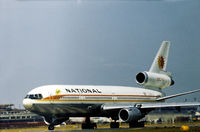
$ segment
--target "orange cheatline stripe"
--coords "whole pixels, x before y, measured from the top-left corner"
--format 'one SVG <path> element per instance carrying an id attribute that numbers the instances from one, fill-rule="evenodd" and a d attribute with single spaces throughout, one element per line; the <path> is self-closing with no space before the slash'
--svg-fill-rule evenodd
<path id="1" fill-rule="evenodd" d="M 66 96 L 103 96 L 104 97 L 109 96 L 114 97 L 112 96 L 117 97 L 115 96 L 123 97 L 127 97 L 125 96 L 130 97 L 157 97 L 159 96 L 145 95 L 93 95 L 87 94 L 85 95 L 81 94 L 83 95 L 79 95 L 73 94 L 74 95 L 71 94 L 67 95 L 58 95 L 50 96 L 43 99 L 56 99 Z"/>
<path id="2" fill-rule="evenodd" d="M 44 99 L 40 100 L 36 100 L 39 101 L 57 101 L 55 102 L 60 101 L 76 101 L 81 102 L 79 101 L 85 102 L 83 101 L 87 102 L 92 101 L 96 101 L 101 102 L 99 101 L 104 102 L 156 102 L 156 100 L 82 100 L 84 99 L 76 100 L 67 100 L 53 99 Z"/>

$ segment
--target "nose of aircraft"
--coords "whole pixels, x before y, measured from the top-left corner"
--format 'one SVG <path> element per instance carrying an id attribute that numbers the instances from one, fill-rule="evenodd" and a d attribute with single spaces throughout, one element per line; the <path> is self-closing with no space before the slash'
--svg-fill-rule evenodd
<path id="1" fill-rule="evenodd" d="M 23 102 L 23 106 L 28 110 L 30 110 L 32 107 L 32 100 L 30 99 L 24 99 Z"/>

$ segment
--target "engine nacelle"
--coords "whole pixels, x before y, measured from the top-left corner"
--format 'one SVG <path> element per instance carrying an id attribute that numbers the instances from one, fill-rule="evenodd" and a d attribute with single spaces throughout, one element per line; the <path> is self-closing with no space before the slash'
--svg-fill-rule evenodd
<path id="1" fill-rule="evenodd" d="M 166 74 L 153 73 L 149 72 L 141 72 L 137 74 L 136 77 L 136 82 L 141 85 L 147 87 L 162 88 L 166 88 L 174 84 L 174 82 L 171 78 L 171 77 Z"/>
<path id="2" fill-rule="evenodd" d="M 141 112 L 138 108 L 132 107 L 134 108 L 125 108 L 120 110 L 118 116 L 120 117 L 118 118 L 126 122 L 130 122 L 139 120 L 142 116 Z"/>

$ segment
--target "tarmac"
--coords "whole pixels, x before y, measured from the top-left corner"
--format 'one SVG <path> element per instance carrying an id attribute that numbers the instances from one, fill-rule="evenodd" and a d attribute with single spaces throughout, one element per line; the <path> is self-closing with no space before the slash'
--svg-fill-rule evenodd
<path id="1" fill-rule="evenodd" d="M 78 125 L 69 125 L 57 127 L 55 127 L 55 130 L 51 131 L 48 130 L 47 127 L 47 126 L 32 128 L 22 128 L 4 129 L 0 129 L 0 132 L 82 132 L 82 131 L 85 132 L 161 132 L 159 131 L 169 132 L 173 131 L 174 132 L 180 132 L 183 125 L 189 127 L 189 129 L 195 131 L 195 132 L 200 131 L 200 122 L 198 123 L 189 123 L 189 122 L 187 123 L 167 124 L 153 124 L 145 125 L 145 127 L 143 128 L 128 128 L 128 126 L 126 125 L 121 126 L 121 128 L 109 128 L 109 125 L 102 125 L 98 126 L 98 129 L 90 130 L 87 129 L 83 130 L 80 128 L 80 124 Z"/>
<path id="2" fill-rule="evenodd" d="M 181 132 L 182 130 L 183 129 L 176 127 L 178 128 L 127 128 L 111 129 L 103 129 L 87 130 L 59 130 L 49 131 L 45 131 L 45 132 L 83 132 L 81 131 L 86 132 L 173 132 L 171 131 L 176 132 Z M 190 131 L 194 132 L 198 132 L 200 131 L 200 127 L 196 128 L 193 127 L 189 129 Z M 30 132 L 44 132 L 44 131 L 29 131 Z M 18 131 L 21 132 L 28 132 L 26 131 Z"/>

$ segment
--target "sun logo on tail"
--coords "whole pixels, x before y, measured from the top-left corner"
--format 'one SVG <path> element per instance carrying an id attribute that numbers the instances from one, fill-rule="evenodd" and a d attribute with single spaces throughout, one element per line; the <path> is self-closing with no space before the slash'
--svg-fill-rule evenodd
<path id="1" fill-rule="evenodd" d="M 158 59 L 158 68 L 159 66 L 160 70 L 163 70 L 165 64 L 165 60 L 164 60 L 163 56 L 159 56 Z"/>

